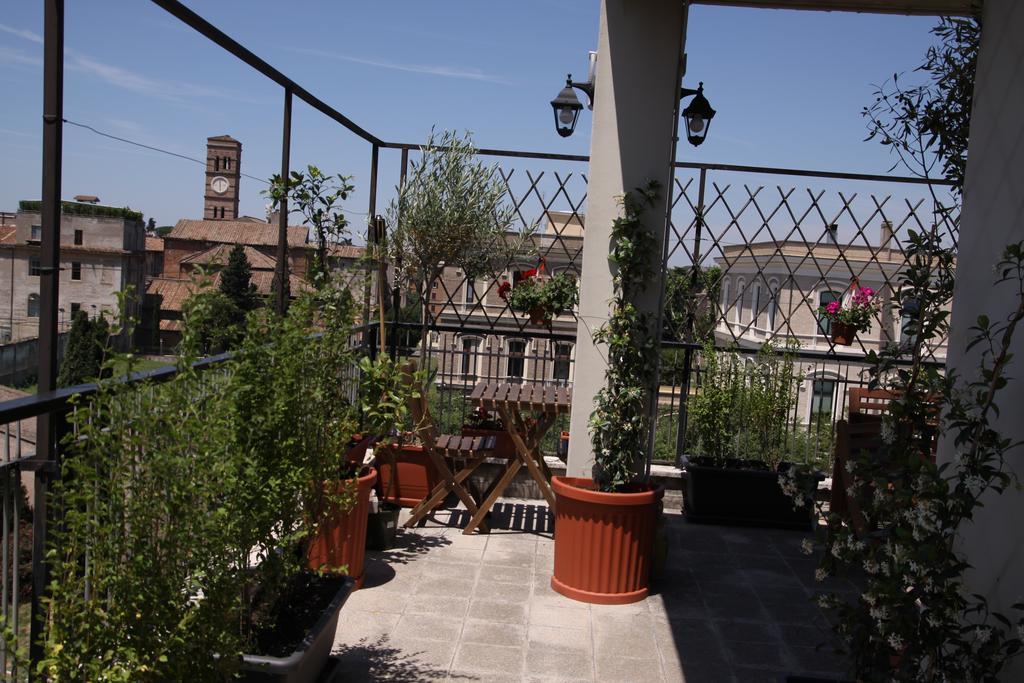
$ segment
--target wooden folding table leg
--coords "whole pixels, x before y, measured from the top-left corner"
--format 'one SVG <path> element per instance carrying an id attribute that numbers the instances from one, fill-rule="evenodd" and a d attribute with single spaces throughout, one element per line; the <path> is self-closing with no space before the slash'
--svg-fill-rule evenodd
<path id="1" fill-rule="evenodd" d="M 453 475 L 442 458 L 440 463 L 434 462 L 442 476 L 443 480 L 437 484 L 427 497 L 412 509 L 410 519 L 403 525 L 407 528 L 412 527 L 425 517 L 445 499 L 450 491 L 455 490 L 458 496 L 460 491 L 470 500 L 467 508 L 472 516 L 479 508 L 461 485 L 463 481 L 467 478 L 484 462 L 486 455 L 482 455 L 475 458 L 457 473 Z M 487 530 L 486 525 L 479 525 L 483 531 Z M 459 496 L 465 504 L 465 499 Z"/>
<path id="2" fill-rule="evenodd" d="M 527 445 L 517 430 L 513 427 L 507 430 L 516 447 L 518 460 L 525 464 L 533 479 L 536 481 L 550 509 L 554 514 L 555 506 L 555 499 L 550 487 L 540 471 L 533 456 L 532 451 L 536 444 Z M 517 414 L 514 418 L 507 406 L 499 405 L 498 411 L 506 425 L 522 424 L 521 417 Z M 545 421 L 545 416 L 542 416 L 541 421 Z"/>
<path id="3" fill-rule="evenodd" d="M 517 459 L 510 462 L 505 472 L 493 487 L 476 512 L 472 517 L 462 533 L 469 534 L 478 526 L 482 527 L 484 518 L 497 499 L 509 484 L 522 465 L 521 461 Z"/>

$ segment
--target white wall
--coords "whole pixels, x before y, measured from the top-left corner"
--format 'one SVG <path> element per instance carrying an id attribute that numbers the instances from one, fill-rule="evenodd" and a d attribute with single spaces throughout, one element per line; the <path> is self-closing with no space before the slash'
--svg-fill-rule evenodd
<path id="1" fill-rule="evenodd" d="M 954 300 L 948 365 L 964 377 L 977 375 L 977 355 L 963 352 L 970 328 L 979 314 L 986 313 L 994 320 L 1005 317 L 1014 294 L 1009 286 L 993 288 L 993 267 L 1006 243 L 1024 240 L 1024 38 L 1024 3 L 1014 0 L 985 0 L 981 55 L 978 67 L 959 246 L 958 277 Z M 974 568 L 968 575 L 969 590 L 987 595 L 992 608 L 1012 616 L 1008 606 L 1024 597 L 1024 492 L 1010 489 L 1000 498 L 993 497 L 977 513 L 973 524 L 963 529 L 961 547 Z M 1021 418 L 1024 401 L 1024 330 L 1018 330 L 1014 343 L 1016 357 L 1008 373 L 1015 378 L 1001 394 L 1002 417 L 996 423 L 1002 434 L 1016 441 L 1024 439 L 1024 422 Z M 1007 681 L 1024 681 L 1024 660 L 1018 659 L 1001 679 Z M 1024 478 L 1024 449 L 1016 449 L 1009 459 L 1019 476 Z M 952 443 L 942 443 L 939 459 L 947 462 L 953 455 Z"/>

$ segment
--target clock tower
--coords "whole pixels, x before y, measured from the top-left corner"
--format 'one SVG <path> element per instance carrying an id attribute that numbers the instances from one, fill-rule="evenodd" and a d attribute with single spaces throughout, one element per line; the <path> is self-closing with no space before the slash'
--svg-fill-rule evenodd
<path id="1" fill-rule="evenodd" d="M 227 135 L 208 138 L 204 198 L 204 220 L 233 220 L 238 219 L 241 143 Z"/>

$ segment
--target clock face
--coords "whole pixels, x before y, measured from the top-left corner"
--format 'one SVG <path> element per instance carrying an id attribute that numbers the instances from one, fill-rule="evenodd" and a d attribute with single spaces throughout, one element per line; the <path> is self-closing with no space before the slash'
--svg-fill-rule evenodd
<path id="1" fill-rule="evenodd" d="M 224 176 L 218 176 L 213 178 L 210 182 L 211 189 L 218 194 L 225 194 L 229 188 L 229 182 Z"/>

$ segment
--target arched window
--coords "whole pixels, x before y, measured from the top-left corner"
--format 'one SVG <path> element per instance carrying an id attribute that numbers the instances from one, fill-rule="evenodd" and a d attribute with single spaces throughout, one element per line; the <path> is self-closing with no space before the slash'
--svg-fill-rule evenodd
<path id="1" fill-rule="evenodd" d="M 467 309 L 471 308 L 476 303 L 478 296 L 476 287 L 477 287 L 475 279 L 467 278 L 464 284 L 464 304 Z"/>
<path id="2" fill-rule="evenodd" d="M 831 419 L 834 407 L 836 391 L 838 382 L 834 378 L 824 377 L 816 377 L 811 379 L 811 391 L 810 416 L 812 421 L 816 418 Z"/>
<path id="3" fill-rule="evenodd" d="M 745 280 L 741 278 L 737 282 L 737 290 L 735 300 L 735 305 L 734 322 L 738 324 L 742 324 L 744 316 Z"/>
<path id="4" fill-rule="evenodd" d="M 819 307 L 825 306 L 834 301 L 840 301 L 843 292 L 831 289 L 825 289 L 820 292 L 818 299 Z M 826 336 L 830 334 L 831 328 L 831 322 L 821 314 L 818 314 L 818 326 L 821 334 Z"/>
<path id="5" fill-rule="evenodd" d="M 730 293 L 730 282 L 729 278 L 723 278 L 721 289 L 721 313 L 723 321 L 728 319 L 728 313 L 731 306 Z"/>
<path id="6" fill-rule="evenodd" d="M 38 318 L 40 314 L 39 294 L 33 293 L 28 295 L 27 302 L 27 316 L 33 318 Z"/>
<path id="7" fill-rule="evenodd" d="M 771 332 L 776 331 L 776 321 L 778 305 L 779 289 L 779 285 L 778 281 L 773 279 L 768 283 L 769 299 L 767 304 L 766 319 L 766 328 Z"/>
<path id="8" fill-rule="evenodd" d="M 761 282 L 757 281 L 752 285 L 751 300 L 751 320 L 753 328 L 757 328 L 760 326 L 761 318 L 761 297 L 762 293 Z"/>

